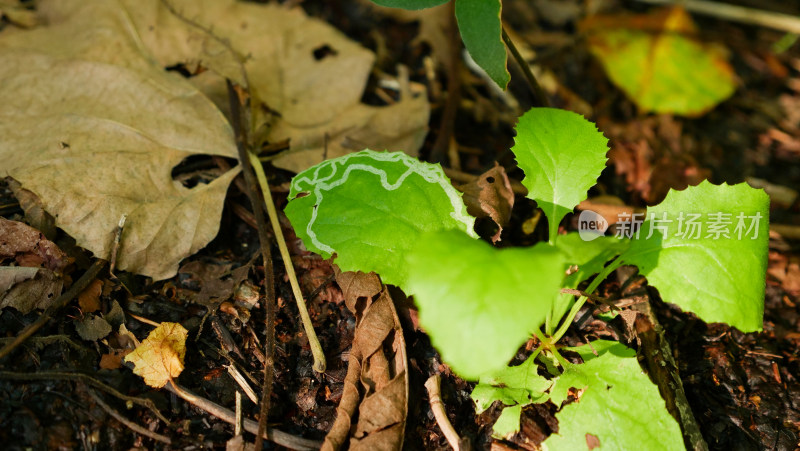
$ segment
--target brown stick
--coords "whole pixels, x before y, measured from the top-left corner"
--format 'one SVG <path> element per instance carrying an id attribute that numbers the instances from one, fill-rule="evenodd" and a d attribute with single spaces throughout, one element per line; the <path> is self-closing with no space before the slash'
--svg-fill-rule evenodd
<path id="1" fill-rule="evenodd" d="M 178 389 L 169 382 L 165 388 L 195 406 L 220 419 L 231 424 L 235 424 L 236 420 L 236 413 L 221 406 L 209 400 L 197 395 L 182 387 Z M 279 445 L 289 448 L 299 450 L 316 450 L 320 448 L 321 444 L 320 442 L 295 436 L 273 428 L 267 427 L 261 439 L 267 439 Z M 254 421 L 247 419 L 243 419 L 243 426 L 246 431 L 254 434 L 258 433 L 259 424 Z"/>
<path id="2" fill-rule="evenodd" d="M 133 431 L 139 434 L 160 442 L 167 444 L 172 444 L 171 439 L 168 437 L 151 431 L 127 419 L 104 402 L 93 390 L 89 390 L 90 395 L 99 406 L 115 419 Z"/>
<path id="3" fill-rule="evenodd" d="M 264 262 L 265 310 L 264 379 L 262 385 L 262 393 L 258 426 L 256 433 L 255 449 L 261 449 L 269 411 L 274 373 L 274 331 L 275 315 L 274 306 L 275 302 L 274 271 L 272 262 L 270 242 L 267 232 L 267 224 L 263 207 L 265 203 L 261 196 L 251 162 L 247 142 L 247 134 L 243 127 L 241 103 L 232 83 L 228 79 L 227 84 L 232 120 L 240 162 L 245 178 L 247 191 L 256 221 L 262 257 Z"/>
<path id="4" fill-rule="evenodd" d="M 461 59 L 460 55 L 461 43 L 453 9 L 454 2 L 450 2 L 451 13 L 449 15 L 448 30 L 448 40 L 449 64 L 447 70 L 447 79 L 448 83 L 447 94 L 437 137 L 431 151 L 430 160 L 435 163 L 443 161 L 449 147 L 455 126 L 455 122 L 460 100 L 461 82 L 460 65 Z"/>
<path id="5" fill-rule="evenodd" d="M 87 270 L 70 288 L 69 290 L 57 298 L 42 314 L 38 319 L 23 329 L 12 342 L 4 346 L 0 351 L 0 360 L 9 355 L 16 348 L 40 329 L 49 321 L 56 312 L 65 306 L 86 288 L 97 276 L 107 263 L 105 260 L 98 259 Z"/>
<path id="6" fill-rule="evenodd" d="M 524 75 L 539 106 L 544 107 L 549 107 L 550 104 L 546 94 L 534 76 L 527 61 L 524 59 L 507 33 L 504 26 L 502 32 L 502 38 L 509 50 L 511 54 L 518 64 Z"/>

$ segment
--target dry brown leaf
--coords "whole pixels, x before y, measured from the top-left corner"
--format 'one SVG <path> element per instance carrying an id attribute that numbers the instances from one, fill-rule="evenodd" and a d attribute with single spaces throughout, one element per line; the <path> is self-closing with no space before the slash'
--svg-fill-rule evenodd
<path id="1" fill-rule="evenodd" d="M 91 284 L 78 295 L 78 301 L 82 312 L 87 313 L 96 311 L 100 309 L 100 297 L 103 287 L 103 282 L 96 278 Z"/>
<path id="2" fill-rule="evenodd" d="M 0 0 L 0 19 L 4 18 L 14 25 L 25 28 L 30 28 L 38 25 L 39 21 L 35 12 L 26 8 L 19 0 Z"/>
<path id="3" fill-rule="evenodd" d="M 357 324 L 349 359 L 342 397 L 337 410 L 337 417 L 323 444 L 322 450 L 338 450 L 347 443 L 350 450 L 402 450 L 403 436 L 407 414 L 408 396 L 408 382 L 405 344 L 400 324 L 391 298 L 385 286 L 376 293 L 375 286 L 377 277 L 373 274 L 355 273 L 341 273 L 336 281 L 343 287 L 348 305 L 363 305 L 363 310 L 357 309 L 353 313 L 363 311 L 363 317 Z M 353 419 L 357 417 L 357 421 L 353 425 Z"/>
<path id="4" fill-rule="evenodd" d="M 149 334 L 147 338 L 132 352 L 125 357 L 125 361 L 135 364 L 133 372 L 142 377 L 147 385 L 157 388 L 161 388 L 172 378 L 179 376 L 184 368 L 185 342 L 189 332 L 180 324 L 166 322 L 161 324 Z"/>
<path id="5" fill-rule="evenodd" d="M 23 223 L 0 218 L 0 261 L 7 259 L 14 259 L 19 266 L 33 267 L 42 266 L 57 272 L 61 271 L 68 262 L 67 256 L 60 250 L 56 244 L 46 239 L 41 232 Z"/>
<path id="6" fill-rule="evenodd" d="M 88 341 L 96 341 L 107 336 L 112 330 L 111 326 L 103 317 L 89 314 L 80 320 L 75 320 L 75 327 L 76 331 L 81 338 Z"/>
<path id="7" fill-rule="evenodd" d="M 25 314 L 35 309 L 47 309 L 61 292 L 63 287 L 63 280 L 53 272 L 45 268 L 21 267 L 0 267 L 0 309 L 7 307 L 12 307 Z"/>
<path id="8" fill-rule="evenodd" d="M 490 217 L 498 226 L 498 230 L 492 238 L 493 243 L 499 241 L 504 226 L 508 223 L 514 203 L 514 195 L 511 185 L 504 168 L 495 163 L 495 167 L 489 170 L 470 183 L 462 185 L 457 188 L 464 194 L 463 199 L 467 207 L 469 214 L 475 217 Z"/>
<path id="9" fill-rule="evenodd" d="M 213 70 L 192 78 L 193 82 L 226 112 L 228 103 L 224 78 L 229 78 L 249 87 L 251 95 L 279 114 L 254 119 L 259 127 L 273 121 L 265 138 L 271 142 L 290 139 L 290 152 L 272 162 L 275 166 L 298 172 L 322 161 L 365 148 L 399 150 L 415 155 L 424 140 L 429 114 L 429 108 L 424 89 L 418 84 L 415 90 L 401 80 L 401 101 L 386 107 L 367 106 L 360 101 L 375 58 L 374 54 L 324 22 L 307 16 L 300 8 L 289 8 L 275 4 L 258 4 L 231 0 L 169 1 L 173 9 L 193 23 L 174 16 L 161 0 L 123 0 L 145 45 L 164 67 L 182 63 L 201 64 Z M 248 75 L 246 81 L 237 60 L 219 42 L 215 36 L 224 38 L 239 55 L 247 56 L 243 66 Z M 213 29 L 214 36 L 205 33 L 204 29 Z"/>
<path id="10" fill-rule="evenodd" d="M 123 213 L 128 216 L 117 261 L 118 268 L 162 279 L 174 275 L 180 260 L 202 248 L 216 235 L 227 186 L 239 170 L 235 168 L 208 184 L 189 189 L 172 179 L 170 170 L 190 155 L 203 154 L 237 157 L 231 128 L 211 101 L 180 76 L 154 64 L 152 56 L 142 47 L 127 11 L 117 2 L 68 0 L 40 2 L 39 11 L 47 26 L 28 31 L 5 29 L 0 36 L 0 86 L 0 135 L 4 137 L 0 150 L 3 161 L 2 175 L 9 175 L 40 197 L 46 210 L 56 216 L 58 225 L 97 256 L 108 259 L 114 231 Z"/>
<path id="11" fill-rule="evenodd" d="M 127 355 L 129 351 L 125 350 L 112 350 L 110 353 L 102 355 L 98 366 L 102 369 L 114 370 L 122 367 L 122 359 Z"/>

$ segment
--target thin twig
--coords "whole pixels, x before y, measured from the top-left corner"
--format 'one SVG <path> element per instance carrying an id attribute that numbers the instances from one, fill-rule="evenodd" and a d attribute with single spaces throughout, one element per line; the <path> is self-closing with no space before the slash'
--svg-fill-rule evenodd
<path id="1" fill-rule="evenodd" d="M 88 385 L 112 395 L 124 401 L 139 405 L 148 409 L 168 426 L 170 423 L 166 418 L 156 407 L 152 400 L 148 399 L 128 396 L 121 393 L 112 387 L 105 384 L 83 373 L 50 371 L 45 371 L 32 373 L 28 373 L 5 371 L 0 371 L 0 379 L 17 380 L 27 381 L 34 380 L 69 380 L 82 382 Z"/>
<path id="2" fill-rule="evenodd" d="M 580 290 L 567 288 L 563 288 L 559 291 L 563 294 L 571 294 L 575 296 L 581 297 L 582 296 L 587 298 L 590 300 L 601 303 L 608 306 L 612 309 L 619 310 L 619 308 L 610 300 L 606 298 Z"/>
<path id="3" fill-rule="evenodd" d="M 448 418 L 440 394 L 440 375 L 434 374 L 426 381 L 425 386 L 428 392 L 431 409 L 437 422 L 448 442 L 455 451 L 460 451 L 460 447 L 461 439 L 453 427 Z"/>
<path id="4" fill-rule="evenodd" d="M 242 119 L 241 102 L 230 80 L 227 80 L 228 95 L 231 108 L 232 124 L 234 129 L 239 158 L 245 178 L 247 191 L 256 221 L 264 267 L 265 305 L 265 314 L 264 375 L 260 405 L 259 425 L 256 437 L 255 445 L 256 449 L 261 449 L 263 437 L 270 406 L 272 387 L 274 375 L 274 355 L 275 289 L 274 270 L 272 260 L 270 243 L 263 209 L 264 201 L 259 197 L 258 180 L 254 173 L 254 165 L 251 159 L 252 155 L 247 146 L 247 136 Z M 256 165 L 261 168 L 260 162 Z M 274 219 L 271 219 L 275 227 Z"/>
<path id="5" fill-rule="evenodd" d="M 550 106 L 550 104 L 546 94 L 533 74 L 528 63 L 522 56 L 510 37 L 507 33 L 504 26 L 502 32 L 502 38 L 509 50 L 511 54 L 520 67 L 530 87 L 538 105 L 544 107 Z"/>
<path id="6" fill-rule="evenodd" d="M 449 147 L 455 126 L 455 122 L 461 96 L 461 79 L 460 66 L 461 60 L 460 56 L 461 42 L 453 10 L 449 15 L 448 30 L 448 47 L 447 90 L 447 95 L 437 137 L 431 150 L 430 159 L 434 163 L 443 161 Z M 454 2 L 450 2 L 449 8 L 453 9 Z"/>
<path id="7" fill-rule="evenodd" d="M 168 383 L 165 388 L 195 406 L 220 419 L 230 424 L 235 424 L 236 420 L 236 416 L 235 412 L 221 406 L 207 399 L 195 394 L 184 388 L 177 389 L 172 383 Z M 273 428 L 267 427 L 265 432 L 262 437 L 282 446 L 298 450 L 316 450 L 320 448 L 321 443 L 317 441 L 301 438 Z M 254 434 L 258 434 L 258 423 L 248 419 L 243 419 L 243 426 L 244 430 Z"/>
<path id="8" fill-rule="evenodd" d="M 105 403 L 93 390 L 88 390 L 89 394 L 99 406 L 115 419 L 133 431 L 141 435 L 143 435 L 157 441 L 167 444 L 172 444 L 171 439 L 168 437 L 151 431 L 129 420 Z"/>
<path id="9" fill-rule="evenodd" d="M 326 362 L 324 353 L 315 331 L 303 297 L 286 242 L 279 221 L 276 208 L 273 200 L 269 191 L 269 186 L 259 160 L 254 154 L 249 154 L 261 187 L 266 203 L 267 209 L 286 270 L 297 303 L 301 318 L 309 343 L 310 348 L 314 359 L 313 366 L 314 371 L 324 374 L 326 367 Z"/>
<path id="10" fill-rule="evenodd" d="M 638 0 L 639 2 L 658 5 L 668 5 L 673 4 L 682 6 L 688 11 L 727 20 L 734 21 L 750 25 L 762 26 L 795 34 L 800 34 L 800 18 L 795 16 L 718 2 L 698 0 L 679 1 L 669 0 Z"/>
<path id="11" fill-rule="evenodd" d="M 107 263 L 105 260 L 98 259 L 86 271 L 72 286 L 69 290 L 57 298 L 42 314 L 37 320 L 26 327 L 20 332 L 12 342 L 4 346 L 0 351 L 0 360 L 8 355 L 17 347 L 30 337 L 46 324 L 56 312 L 65 306 L 84 290 L 97 276 Z"/>

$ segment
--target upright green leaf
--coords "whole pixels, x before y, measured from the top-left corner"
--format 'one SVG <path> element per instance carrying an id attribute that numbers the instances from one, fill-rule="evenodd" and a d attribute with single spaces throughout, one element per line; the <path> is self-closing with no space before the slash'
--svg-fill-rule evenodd
<path id="1" fill-rule="evenodd" d="M 530 248 L 515 248 L 497 249 L 482 241 L 473 240 L 458 231 L 422 234 L 408 258 L 408 290 L 415 295 L 415 300 L 419 308 L 420 322 L 445 361 L 462 377 L 473 379 L 500 369 L 509 362 L 518 348 L 544 320 L 558 292 L 564 273 L 563 255 L 545 242 Z"/>
<path id="2" fill-rule="evenodd" d="M 299 174 L 293 179 L 289 195 L 290 201 L 285 210 L 296 232 L 308 249 L 327 258 L 336 253 L 336 263 L 344 270 L 374 271 L 381 275 L 383 282 L 405 286 L 407 271 L 405 257 L 423 232 L 455 229 L 477 238 L 472 228 L 475 219 L 468 215 L 460 193 L 454 189 L 439 165 L 425 163 L 400 152 L 378 152 L 366 150 L 321 163 Z"/>
<path id="3" fill-rule="evenodd" d="M 638 266 L 641 272 L 659 291 L 663 300 L 695 313 L 706 322 L 725 322 L 745 332 L 758 331 L 762 329 L 768 244 L 769 198 L 763 190 L 753 188 L 745 184 L 716 186 L 706 181 L 695 187 L 690 187 L 683 191 L 670 191 L 662 203 L 649 209 L 647 218 L 630 248 L 622 257 L 625 263 Z"/>
<path id="4" fill-rule="evenodd" d="M 448 2 L 450 0 L 371 0 L 376 4 L 381 6 L 399 8 L 410 10 L 417 10 L 429 8 L 437 6 Z"/>
<path id="5" fill-rule="evenodd" d="M 549 240 L 555 241 L 559 223 L 567 213 L 571 212 L 577 204 L 586 199 L 588 190 L 593 186 L 606 164 L 607 140 L 595 125 L 578 114 L 569 111 L 550 108 L 534 108 L 521 116 L 516 127 L 517 136 L 512 150 L 516 156 L 519 167 L 525 172 L 525 179 L 521 182 L 530 190 L 527 197 L 536 201 L 547 217 L 549 228 Z"/>
<path id="6" fill-rule="evenodd" d="M 507 54 L 502 38 L 501 5 L 500 0 L 455 0 L 455 13 L 462 39 L 472 58 L 502 89 L 506 89 L 510 76 L 506 66 Z"/>
<path id="7" fill-rule="evenodd" d="M 599 340 L 580 347 L 566 349 L 579 353 L 584 360 L 584 364 L 569 364 L 556 380 L 550 393 L 552 401 L 558 406 L 567 399 L 570 389 L 577 393 L 577 399 L 564 407 L 555 415 L 559 422 L 558 433 L 552 434 L 543 444 L 544 450 L 580 450 L 597 449 L 586 442 L 599 443 L 599 449 L 616 450 L 634 449 L 651 450 L 684 450 L 680 428 L 676 420 L 669 414 L 657 388 L 640 368 L 635 352 L 619 343 Z"/>

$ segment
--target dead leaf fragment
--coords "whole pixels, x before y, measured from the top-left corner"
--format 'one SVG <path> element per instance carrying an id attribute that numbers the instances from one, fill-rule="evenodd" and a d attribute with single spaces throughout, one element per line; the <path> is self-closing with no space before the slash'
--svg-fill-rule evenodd
<path id="1" fill-rule="evenodd" d="M 499 241 L 503 228 L 509 221 L 515 198 L 511 185 L 504 168 L 495 162 L 495 167 L 489 170 L 471 182 L 456 188 L 464 194 L 463 199 L 467 207 L 469 214 L 475 217 L 490 217 L 498 226 L 498 230 L 492 238 L 493 243 Z"/>
<path id="2" fill-rule="evenodd" d="M 92 314 L 88 314 L 81 320 L 76 321 L 75 324 L 76 331 L 81 338 L 88 341 L 96 341 L 107 336 L 111 331 L 112 329 L 109 323 L 103 318 Z"/>
<path id="3" fill-rule="evenodd" d="M 135 364 L 133 372 L 142 377 L 147 385 L 156 388 L 161 388 L 172 378 L 179 376 L 184 368 L 185 342 L 189 332 L 180 324 L 166 322 L 161 324 L 149 334 L 147 338 L 132 352 L 125 357 L 125 361 Z"/>
<path id="4" fill-rule="evenodd" d="M 25 314 L 37 309 L 47 309 L 61 293 L 63 286 L 63 279 L 53 272 L 45 268 L 21 267 L 0 267 L 0 309 L 7 307 L 12 307 Z"/>
<path id="5" fill-rule="evenodd" d="M 94 312 L 100 309 L 100 297 L 103 287 L 103 282 L 96 278 L 91 284 L 78 295 L 78 301 L 82 312 L 87 313 Z"/>
<path id="6" fill-rule="evenodd" d="M 6 219 L 0 217 L 0 261 L 7 259 L 14 259 L 18 265 L 30 267 L 42 266 L 56 272 L 61 271 L 68 262 L 67 256 L 60 250 L 56 244 L 46 239 L 41 232 L 23 223 Z"/>
<path id="7" fill-rule="evenodd" d="M 109 353 L 102 355 L 98 366 L 102 369 L 114 370 L 122 367 L 122 359 L 127 355 L 129 351 L 125 350 L 113 350 Z"/>
<path id="8" fill-rule="evenodd" d="M 374 293 L 376 275 L 361 273 L 341 273 L 336 280 L 343 288 L 348 304 L 356 304 L 363 309 L 363 317 L 358 321 L 350 354 L 343 392 L 337 411 L 337 417 L 323 444 L 322 450 L 338 450 L 347 443 L 350 450 L 402 450 L 403 436 L 407 414 L 408 394 L 408 382 L 405 343 L 393 302 L 385 286 Z"/>

